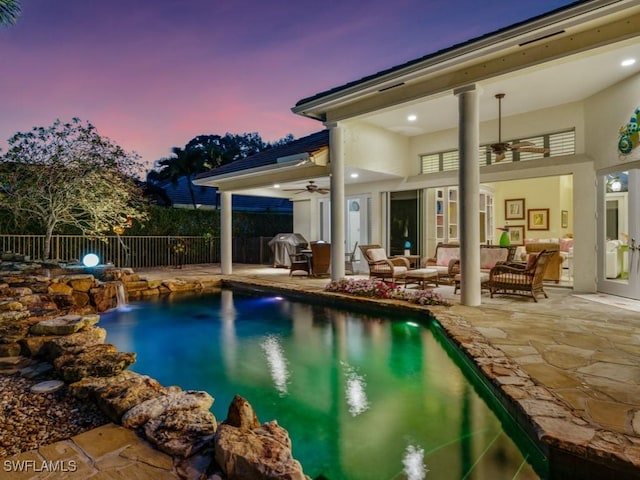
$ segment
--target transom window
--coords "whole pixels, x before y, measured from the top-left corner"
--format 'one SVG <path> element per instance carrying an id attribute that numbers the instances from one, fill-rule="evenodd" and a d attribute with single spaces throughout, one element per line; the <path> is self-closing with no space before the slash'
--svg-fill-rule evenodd
<path id="1" fill-rule="evenodd" d="M 538 147 L 550 149 L 548 153 L 521 152 L 508 150 L 505 154 L 505 158 L 500 163 L 535 160 L 541 158 L 575 154 L 575 129 L 533 137 L 510 140 L 508 143 L 521 142 L 529 142 Z M 448 151 L 422 155 L 420 156 L 421 164 L 421 173 L 426 174 L 444 171 L 457 170 L 459 167 L 459 152 L 457 149 Z M 490 144 L 480 146 L 479 155 L 479 162 L 480 166 L 491 165 L 493 157 Z"/>

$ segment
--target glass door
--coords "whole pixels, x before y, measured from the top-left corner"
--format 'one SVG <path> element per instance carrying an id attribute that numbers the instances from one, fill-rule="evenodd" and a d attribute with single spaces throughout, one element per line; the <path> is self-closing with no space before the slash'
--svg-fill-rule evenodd
<path id="1" fill-rule="evenodd" d="M 640 213 L 640 170 L 634 170 L 613 172 L 598 178 L 598 291 L 640 300 L 640 224 L 638 220 Z"/>

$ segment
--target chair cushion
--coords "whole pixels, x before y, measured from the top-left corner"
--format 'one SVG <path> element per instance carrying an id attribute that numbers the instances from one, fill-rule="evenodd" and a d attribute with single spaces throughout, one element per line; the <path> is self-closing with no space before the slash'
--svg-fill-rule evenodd
<path id="1" fill-rule="evenodd" d="M 527 264 L 526 268 L 527 270 L 534 266 L 538 256 L 538 253 L 530 253 L 528 256 L 527 260 Z"/>
<path id="2" fill-rule="evenodd" d="M 367 255 L 372 262 L 376 262 L 387 259 L 386 251 L 382 248 L 375 248 L 367 250 Z"/>
<path id="3" fill-rule="evenodd" d="M 489 270 L 495 266 L 498 261 L 506 261 L 509 253 L 508 249 L 504 248 L 480 248 L 480 260 L 481 264 L 479 268 Z"/>
<path id="4" fill-rule="evenodd" d="M 440 247 L 437 249 L 436 260 L 436 265 L 441 266 L 446 266 L 448 267 L 450 260 L 455 259 L 460 259 L 460 252 L 459 247 Z"/>

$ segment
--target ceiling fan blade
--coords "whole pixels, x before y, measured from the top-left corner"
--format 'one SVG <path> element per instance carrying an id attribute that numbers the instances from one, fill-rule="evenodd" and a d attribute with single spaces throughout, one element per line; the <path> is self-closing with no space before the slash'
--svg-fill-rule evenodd
<path id="1" fill-rule="evenodd" d="M 511 148 L 514 149 L 519 149 L 523 147 L 533 147 L 537 146 L 533 143 L 528 141 L 523 141 L 521 142 L 515 142 L 510 145 Z"/>
<path id="2" fill-rule="evenodd" d="M 549 149 L 548 148 L 538 147 L 521 147 L 523 148 L 518 148 L 518 151 L 522 152 L 539 153 L 548 153 Z"/>

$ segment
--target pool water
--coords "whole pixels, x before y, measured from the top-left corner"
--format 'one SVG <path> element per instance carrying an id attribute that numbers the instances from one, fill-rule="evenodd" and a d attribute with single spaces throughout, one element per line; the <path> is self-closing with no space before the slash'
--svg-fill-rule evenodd
<path id="1" fill-rule="evenodd" d="M 306 475 L 333 480 L 436 479 L 537 479 L 540 471 L 538 452 L 527 448 L 516 428 L 506 428 L 479 394 L 482 390 L 470 383 L 435 335 L 429 319 L 366 314 L 270 296 L 258 296 L 225 290 L 218 294 L 196 295 L 133 303 L 130 310 L 105 313 L 100 323 L 108 332 L 107 340 L 123 351 L 137 352 L 137 360 L 132 369 L 157 379 L 162 385 L 208 391 L 215 399 L 212 410 L 219 422 L 225 419 L 229 404 L 236 393 L 251 402 L 261 422 L 275 419 L 290 432 L 294 457 L 301 462 Z"/>

